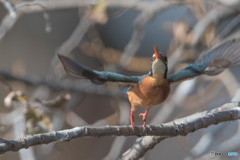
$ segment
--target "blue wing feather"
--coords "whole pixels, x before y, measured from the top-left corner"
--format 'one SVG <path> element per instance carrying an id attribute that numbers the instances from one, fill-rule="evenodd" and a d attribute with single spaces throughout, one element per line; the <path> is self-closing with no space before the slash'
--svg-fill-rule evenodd
<path id="1" fill-rule="evenodd" d="M 171 82 L 175 82 L 184 80 L 192 78 L 200 75 L 203 74 L 204 68 L 205 68 L 204 66 L 206 65 L 191 64 L 191 65 L 171 75 L 167 75 L 169 76 L 167 77 L 170 83 Z"/>
<path id="2" fill-rule="evenodd" d="M 95 73 L 99 75 L 99 80 L 103 82 L 111 81 L 112 82 L 120 82 L 135 83 L 139 83 L 137 82 L 141 81 L 141 77 L 143 76 L 126 76 L 118 73 L 103 71 L 98 71 L 94 70 Z"/>
<path id="3" fill-rule="evenodd" d="M 240 39 L 232 39 L 221 44 L 215 48 L 210 51 L 206 54 L 194 62 L 196 63 L 191 64 L 187 67 L 171 75 L 168 75 L 167 79 L 168 77 L 169 82 L 176 82 L 181 81 L 192 78 L 198 76 L 202 74 L 210 75 L 215 75 L 220 73 L 225 69 L 234 66 L 239 66 L 240 64 Z"/>
<path id="4" fill-rule="evenodd" d="M 184 80 L 198 76 L 202 74 L 215 75 L 221 72 L 226 68 L 240 65 L 240 58 L 239 54 L 240 50 L 240 39 L 234 39 L 225 42 L 221 44 L 217 47 L 213 49 L 203 56 L 201 57 L 194 63 L 176 73 L 166 76 L 170 83 Z M 143 78 L 150 74 L 146 74 L 141 76 L 127 76 L 120 74 L 111 72 L 101 71 L 97 71 L 89 68 L 83 65 L 77 63 L 67 57 L 59 55 L 59 59 L 60 59 L 63 65 L 66 72 L 78 78 L 83 77 L 90 79 L 93 83 L 103 83 L 108 81 L 115 82 L 137 83 L 141 84 Z"/>
<path id="5" fill-rule="evenodd" d="M 142 79 L 147 75 L 139 76 L 126 76 L 118 73 L 103 71 L 99 71 L 91 69 L 81 64 L 75 62 L 69 58 L 65 56 L 61 55 L 58 55 L 58 56 L 62 63 L 66 72 L 75 77 L 78 78 L 84 77 L 90 80 L 94 83 L 99 84 L 109 81 L 113 82 L 117 82 L 136 83 L 141 83 Z"/>

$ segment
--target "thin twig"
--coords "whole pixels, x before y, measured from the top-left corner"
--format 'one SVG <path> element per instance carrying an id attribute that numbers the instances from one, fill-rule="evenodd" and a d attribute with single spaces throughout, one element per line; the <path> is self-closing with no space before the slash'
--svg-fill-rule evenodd
<path id="1" fill-rule="evenodd" d="M 1 3 L 3 3 L 4 7 L 8 10 L 9 14 L 12 18 L 15 18 L 16 16 L 16 11 L 14 7 L 10 1 L 6 0 L 0 0 Z"/>
<path id="2" fill-rule="evenodd" d="M 78 45 L 85 34 L 86 33 L 93 22 L 91 19 L 90 20 L 86 14 L 84 14 L 80 19 L 78 24 L 75 29 L 71 35 L 61 46 L 57 51 L 51 62 L 50 69 L 50 71 L 48 75 L 48 78 L 52 77 L 54 79 L 60 79 L 62 75 L 59 75 L 63 72 L 55 71 L 59 69 L 60 68 L 55 66 L 58 64 L 59 64 L 59 59 L 57 58 L 57 54 L 66 55 L 68 54 Z"/>
<path id="3" fill-rule="evenodd" d="M 135 19 L 135 23 L 134 24 L 135 28 L 130 41 L 129 41 L 124 50 L 123 56 L 122 56 L 120 61 L 121 65 L 125 66 L 129 64 L 131 62 L 132 58 L 135 54 L 141 43 L 142 38 L 143 40 L 144 31 L 144 27 L 146 23 L 159 13 L 164 11 L 170 7 L 171 7 L 184 4 L 190 1 L 187 0 L 184 0 L 180 1 L 165 1 L 160 4 L 147 3 L 153 6 L 151 8 L 149 11 L 148 7 L 143 7 L 142 13 Z"/>
<path id="4" fill-rule="evenodd" d="M 202 20 L 198 21 L 198 22 L 195 26 L 193 30 L 193 36 L 192 45 L 194 45 L 198 44 L 198 43 L 204 34 L 204 33 L 208 27 L 209 26 L 214 23 L 216 23 L 225 18 L 234 16 L 238 14 L 239 12 L 238 6 L 235 7 L 231 6 L 232 7 L 226 6 L 220 6 L 211 10 Z"/>
<path id="5" fill-rule="evenodd" d="M 0 40 L 4 39 L 3 38 L 12 27 L 13 27 L 17 20 L 19 16 L 13 17 L 8 14 L 9 15 L 6 15 L 2 21 L 1 25 L 0 26 Z"/>

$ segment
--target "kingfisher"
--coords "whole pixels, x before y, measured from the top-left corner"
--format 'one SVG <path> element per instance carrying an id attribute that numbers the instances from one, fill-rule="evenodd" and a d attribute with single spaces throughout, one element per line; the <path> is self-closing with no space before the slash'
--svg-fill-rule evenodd
<path id="1" fill-rule="evenodd" d="M 216 47 L 212 49 L 207 52 L 193 63 L 181 70 L 173 74 L 168 75 L 168 60 L 166 56 L 158 51 L 156 45 L 154 45 L 154 52 L 150 72 L 146 74 L 138 76 L 128 76 L 121 74 L 112 72 L 95 70 L 76 62 L 71 59 L 67 57 L 62 55 L 58 55 L 59 58 L 66 72 L 71 75 L 77 78 L 86 78 L 90 80 L 96 84 L 101 84 L 107 82 L 119 82 L 124 83 L 127 85 L 132 84 L 126 92 L 128 96 L 129 101 L 131 105 L 131 112 L 130 116 L 131 124 L 132 129 L 134 130 L 134 111 L 139 107 L 146 107 L 145 113 L 140 113 L 139 116 L 142 116 L 143 124 L 143 128 L 147 127 L 146 126 L 146 121 L 149 109 L 154 106 L 160 104 L 166 100 L 170 93 L 170 85 L 176 82 L 180 82 L 189 79 L 202 75 L 207 75 L 212 76 L 221 73 L 224 69 L 240 65 L 240 53 L 239 55 L 240 47 L 240 39 L 231 39 L 220 44 Z"/>

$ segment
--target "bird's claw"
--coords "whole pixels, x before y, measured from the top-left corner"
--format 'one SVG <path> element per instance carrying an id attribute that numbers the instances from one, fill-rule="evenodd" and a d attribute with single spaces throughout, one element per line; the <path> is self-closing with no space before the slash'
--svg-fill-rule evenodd
<path id="1" fill-rule="evenodd" d="M 146 127 L 146 121 L 144 121 L 143 124 L 143 129 L 147 128 Z"/>
<path id="2" fill-rule="evenodd" d="M 146 119 L 146 114 L 144 113 L 140 113 L 139 116 L 140 118 L 142 116 L 143 121 L 147 120 Z"/>
<path id="3" fill-rule="evenodd" d="M 139 117 L 142 116 L 143 122 L 143 127 L 145 130 L 146 126 L 146 118 L 147 116 L 146 111 L 145 113 L 141 113 L 140 112 Z"/>
<path id="4" fill-rule="evenodd" d="M 134 111 L 131 111 L 131 116 L 130 117 L 132 130 L 134 131 Z"/>
<path id="5" fill-rule="evenodd" d="M 131 125 L 133 132 L 134 130 L 134 121 L 131 121 Z"/>

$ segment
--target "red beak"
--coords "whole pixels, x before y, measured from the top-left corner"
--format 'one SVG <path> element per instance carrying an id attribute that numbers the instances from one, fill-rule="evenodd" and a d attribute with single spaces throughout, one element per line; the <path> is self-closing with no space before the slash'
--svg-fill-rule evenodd
<path id="1" fill-rule="evenodd" d="M 155 60 L 160 58 L 160 55 L 158 50 L 155 44 L 154 46 L 155 56 Z"/>

